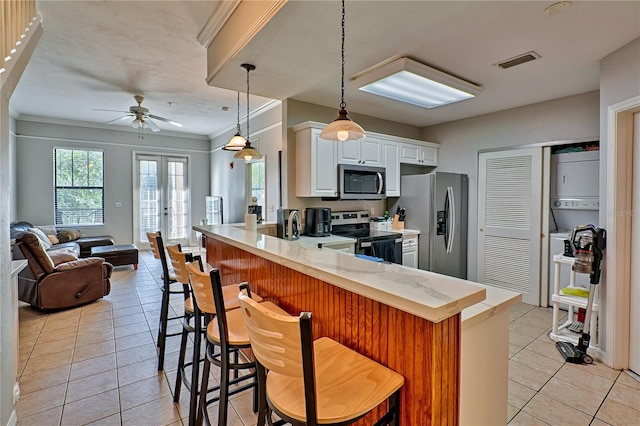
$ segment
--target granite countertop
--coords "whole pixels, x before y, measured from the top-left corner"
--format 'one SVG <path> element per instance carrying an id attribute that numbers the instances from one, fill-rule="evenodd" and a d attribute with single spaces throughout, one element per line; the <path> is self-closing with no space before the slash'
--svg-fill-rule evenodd
<path id="1" fill-rule="evenodd" d="M 357 239 L 352 238 L 333 235 L 322 237 L 313 237 L 302 235 L 298 241 L 304 244 L 311 244 L 316 246 L 321 245 L 330 246 L 330 245 L 355 243 Z"/>
<path id="2" fill-rule="evenodd" d="M 201 232 L 207 236 L 239 248 L 255 255 L 332 284 L 336 286 L 433 322 L 439 322 L 461 312 L 466 308 L 484 300 L 487 292 L 486 288 L 464 280 L 412 268 L 406 268 L 400 265 L 372 262 L 347 254 L 332 250 L 323 250 L 312 244 L 306 244 L 299 241 L 289 241 L 272 237 L 255 232 L 246 231 L 229 225 L 211 225 L 207 226 L 193 226 L 194 230 Z"/>

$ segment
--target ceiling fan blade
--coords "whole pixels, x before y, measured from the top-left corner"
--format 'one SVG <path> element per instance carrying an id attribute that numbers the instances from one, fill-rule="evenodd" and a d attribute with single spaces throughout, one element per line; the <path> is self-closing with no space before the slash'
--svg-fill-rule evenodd
<path id="1" fill-rule="evenodd" d="M 112 124 L 121 120 L 126 119 L 127 119 L 133 116 L 133 114 L 128 114 L 123 116 L 122 116 L 113 120 L 107 122 L 104 124 Z"/>
<path id="2" fill-rule="evenodd" d="M 178 127 L 183 127 L 181 123 L 171 120 L 161 117 L 155 115 L 149 114 L 148 117 L 161 121 L 162 121 L 175 126 Z"/>
<path id="3" fill-rule="evenodd" d="M 93 109 L 91 110 L 98 111 L 116 112 L 125 113 L 129 113 L 130 111 L 115 110 L 105 109 Z"/>
<path id="4" fill-rule="evenodd" d="M 144 119 L 144 121 L 153 132 L 159 132 L 161 129 L 148 117 Z"/>

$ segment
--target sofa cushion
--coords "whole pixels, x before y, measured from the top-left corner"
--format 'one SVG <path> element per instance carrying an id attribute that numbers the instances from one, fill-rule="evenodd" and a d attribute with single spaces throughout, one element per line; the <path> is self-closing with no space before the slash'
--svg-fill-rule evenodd
<path id="1" fill-rule="evenodd" d="M 60 264 L 56 267 L 56 271 L 60 272 L 63 271 L 75 269 L 80 267 L 84 267 L 97 264 L 102 265 L 105 261 L 101 258 L 93 257 L 95 258 L 91 258 L 77 259 L 77 260 Z"/>
<path id="2" fill-rule="evenodd" d="M 38 225 L 34 227 L 37 228 L 41 230 L 47 235 L 57 235 L 58 232 L 55 226 L 56 225 Z"/>
<path id="3" fill-rule="evenodd" d="M 28 231 L 36 235 L 38 239 L 40 239 L 45 250 L 49 250 L 52 246 L 52 244 L 44 232 L 37 228 L 33 227 L 28 229 Z"/>
<path id="4" fill-rule="evenodd" d="M 24 232 L 20 240 L 27 248 L 37 262 L 44 273 L 50 273 L 54 270 L 55 266 L 53 262 L 45 250 L 40 239 L 34 234 L 30 232 Z"/>
<path id="5" fill-rule="evenodd" d="M 76 257 L 80 257 L 80 248 L 78 244 L 74 242 L 69 242 L 65 243 L 60 243 L 52 246 L 52 248 L 47 251 L 50 256 L 55 252 L 61 251 L 70 253 Z"/>

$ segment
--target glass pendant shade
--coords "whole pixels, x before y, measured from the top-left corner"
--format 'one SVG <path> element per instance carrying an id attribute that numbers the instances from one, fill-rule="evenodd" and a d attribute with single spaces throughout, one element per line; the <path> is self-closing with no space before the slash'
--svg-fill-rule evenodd
<path id="1" fill-rule="evenodd" d="M 345 0 L 342 0 L 341 43 L 341 100 L 339 114 L 338 118 L 324 128 L 320 135 L 320 137 L 326 140 L 340 141 L 357 140 L 361 139 L 365 137 L 365 132 L 363 128 L 348 117 L 346 109 L 346 104 L 344 100 L 345 84 L 344 86 L 345 64 Z"/>
<path id="2" fill-rule="evenodd" d="M 238 151 L 234 156 L 234 158 L 244 159 L 245 161 L 249 161 L 256 160 L 262 158 L 262 155 L 255 149 L 251 145 L 247 140 L 246 144 L 242 150 Z"/>
<path id="3" fill-rule="evenodd" d="M 339 117 L 331 123 L 326 126 L 320 134 L 320 138 L 328 140 L 340 141 L 357 140 L 361 139 L 365 137 L 365 132 L 362 127 L 348 118 L 346 110 L 342 109 L 339 112 Z"/>
<path id="4" fill-rule="evenodd" d="M 239 96 L 239 92 L 237 92 L 237 125 L 236 123 L 237 130 L 236 134 L 232 137 L 228 143 L 221 149 L 231 151 L 239 151 L 244 148 L 246 143 L 246 139 L 241 135 L 240 124 L 239 111 L 240 103 Z M 248 114 L 247 119 L 248 121 Z"/>
<path id="5" fill-rule="evenodd" d="M 223 150 L 232 151 L 238 151 L 242 150 L 245 146 L 246 142 L 246 140 L 239 132 L 234 135 L 226 145 L 222 148 Z"/>

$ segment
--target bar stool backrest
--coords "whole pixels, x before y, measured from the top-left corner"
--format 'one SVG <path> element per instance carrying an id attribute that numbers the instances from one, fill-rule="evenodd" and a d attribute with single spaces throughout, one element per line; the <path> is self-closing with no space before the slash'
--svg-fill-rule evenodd
<path id="1" fill-rule="evenodd" d="M 155 232 L 147 232 L 147 237 L 155 259 L 160 259 L 160 251 L 158 248 L 157 239 L 155 238 L 160 237 L 161 237 L 161 233 L 162 232 L 159 231 Z"/>
<path id="2" fill-rule="evenodd" d="M 213 292 L 212 281 L 211 275 L 215 274 L 219 277 L 217 273 L 217 269 L 212 270 L 211 273 L 202 272 L 197 262 L 191 262 L 186 265 L 193 294 L 196 300 L 197 305 L 201 312 L 208 314 L 216 314 L 216 305 Z"/>
<path id="3" fill-rule="evenodd" d="M 178 282 L 185 284 L 189 284 L 189 275 L 186 264 L 192 262 L 197 261 L 200 270 L 202 270 L 202 262 L 200 256 L 194 256 L 190 253 L 181 252 L 181 247 L 178 243 L 177 245 L 167 246 L 166 248 L 169 255 L 175 276 Z"/>
<path id="4" fill-rule="evenodd" d="M 310 320 L 310 313 L 304 312 L 298 317 L 283 315 L 270 311 L 246 295 L 243 290 L 239 297 L 240 305 L 250 338 L 253 353 L 257 359 L 266 369 L 286 376 L 303 377 L 303 357 L 301 333 L 301 316 Z"/>

